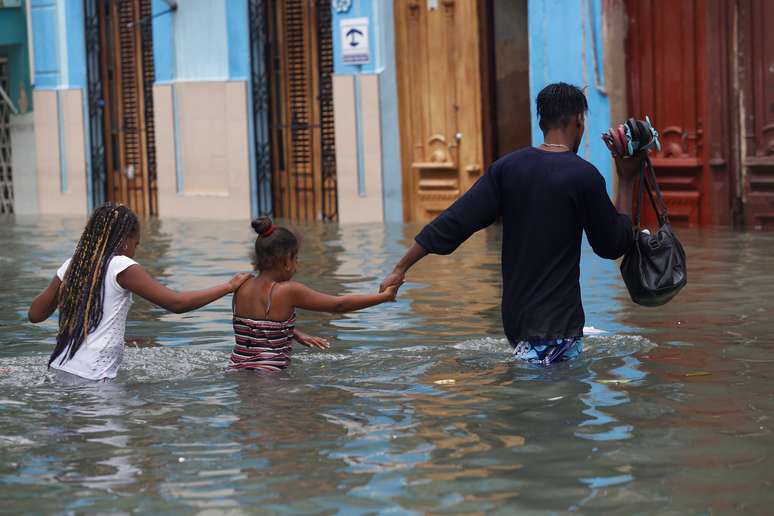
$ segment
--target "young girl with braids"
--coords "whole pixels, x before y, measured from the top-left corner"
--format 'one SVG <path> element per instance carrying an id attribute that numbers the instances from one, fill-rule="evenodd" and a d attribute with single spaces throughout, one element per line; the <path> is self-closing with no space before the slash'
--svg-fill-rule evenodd
<path id="1" fill-rule="evenodd" d="M 287 368 L 290 363 L 297 308 L 315 311 L 337 313 L 351 312 L 390 301 L 394 301 L 400 284 L 395 284 L 376 294 L 334 296 L 318 292 L 292 280 L 296 272 L 299 244 L 295 235 L 289 229 L 275 226 L 267 216 L 252 221 L 252 226 L 258 235 L 254 247 L 254 268 L 260 272 L 257 276 L 246 281 L 234 295 L 233 313 L 233 324 L 235 335 L 235 346 L 230 359 L 229 368 L 274 372 Z M 329 347 L 326 340 L 308 336 L 305 344 L 323 349 Z"/>
<path id="2" fill-rule="evenodd" d="M 28 314 L 29 321 L 36 323 L 44 321 L 59 307 L 59 329 L 54 350 L 49 360 L 49 367 L 90 380 L 114 379 L 122 360 L 126 319 L 134 293 L 163 308 L 176 313 L 192 311 L 235 291 L 251 274 L 237 273 L 229 282 L 198 291 L 176 292 L 161 285 L 141 266 L 133 260 L 139 241 L 139 222 L 134 213 L 125 206 L 108 203 L 96 209 L 87 224 L 72 257 L 61 266 L 48 286 L 31 304 Z"/>

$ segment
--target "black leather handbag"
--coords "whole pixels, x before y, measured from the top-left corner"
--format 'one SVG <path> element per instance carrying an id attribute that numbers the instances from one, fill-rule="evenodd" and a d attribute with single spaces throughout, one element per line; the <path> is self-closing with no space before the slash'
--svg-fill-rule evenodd
<path id="1" fill-rule="evenodd" d="M 645 306 L 661 306 L 671 300 L 687 283 L 686 257 L 683 247 L 672 230 L 665 205 L 649 157 L 643 157 L 639 181 L 639 192 L 637 198 L 635 212 L 634 244 L 625 255 L 620 267 L 622 276 L 632 299 L 635 303 Z M 659 228 L 655 234 L 651 234 L 646 230 L 640 230 L 643 193 L 647 193 L 658 219 Z"/>

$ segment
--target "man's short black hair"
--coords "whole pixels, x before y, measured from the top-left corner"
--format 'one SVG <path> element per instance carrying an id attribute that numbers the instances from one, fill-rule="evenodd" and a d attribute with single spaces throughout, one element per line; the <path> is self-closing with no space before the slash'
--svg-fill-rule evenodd
<path id="1" fill-rule="evenodd" d="M 550 84 L 541 90 L 537 97 L 536 102 L 540 128 L 544 132 L 550 129 L 566 127 L 574 116 L 585 114 L 588 110 L 588 104 L 584 92 L 579 87 L 562 82 Z"/>

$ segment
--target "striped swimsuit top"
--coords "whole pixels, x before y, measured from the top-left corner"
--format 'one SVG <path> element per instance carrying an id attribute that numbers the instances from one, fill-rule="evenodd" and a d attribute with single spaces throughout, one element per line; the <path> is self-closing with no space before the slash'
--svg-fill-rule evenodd
<path id="1" fill-rule="evenodd" d="M 235 346 L 231 355 L 228 368 L 233 370 L 246 369 L 270 372 L 282 371 L 290 365 L 292 349 L 293 333 L 296 317 L 295 312 L 286 321 L 273 321 L 268 319 L 268 315 L 271 308 L 272 295 L 276 282 L 270 288 L 264 320 L 257 320 L 240 317 L 233 313 L 233 326 L 235 334 Z"/>

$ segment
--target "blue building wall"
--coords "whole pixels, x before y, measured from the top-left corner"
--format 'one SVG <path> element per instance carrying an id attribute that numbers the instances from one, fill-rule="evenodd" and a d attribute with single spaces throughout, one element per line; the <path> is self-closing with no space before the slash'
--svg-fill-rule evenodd
<path id="1" fill-rule="evenodd" d="M 228 40 L 228 76 L 230 80 L 247 80 L 250 75 L 250 50 L 249 21 L 247 0 L 229 0 L 226 4 L 226 24 Z"/>
<path id="2" fill-rule="evenodd" d="M 66 0 L 64 3 L 64 22 L 66 26 L 67 49 L 66 56 L 67 83 L 66 86 L 70 88 L 86 88 L 87 82 L 86 57 L 85 26 L 85 21 L 84 4 L 83 0 Z"/>
<path id="3" fill-rule="evenodd" d="M 17 110 L 24 112 L 31 110 L 31 88 L 29 68 L 28 36 L 25 6 L 23 2 L 21 6 L 12 8 L 0 8 L 0 57 L 7 58 L 9 70 L 9 87 L 7 92 Z"/>
<path id="4" fill-rule="evenodd" d="M 175 77 L 174 19 L 169 6 L 164 0 L 152 0 L 152 12 L 154 17 L 152 23 L 154 59 L 154 68 L 156 83 L 168 83 L 173 81 Z"/>
<path id="5" fill-rule="evenodd" d="M 84 88 L 86 83 L 86 63 L 84 6 L 82 0 L 31 0 L 31 17 L 34 53 L 34 87 L 39 89 Z"/>
<path id="6" fill-rule="evenodd" d="M 350 7 L 340 12 L 334 8 L 333 13 L 334 74 L 347 75 L 378 74 L 379 88 L 382 156 L 382 181 L 385 222 L 403 222 L 402 180 L 400 148 L 400 134 L 398 106 L 394 32 L 393 2 L 376 0 L 352 0 Z M 345 64 L 342 59 L 340 22 L 344 18 L 369 18 L 369 47 L 371 56 L 370 63 L 363 65 Z M 364 149 L 358 148 L 358 154 L 362 156 Z"/>
<path id="7" fill-rule="evenodd" d="M 227 80 L 229 66 L 227 50 L 228 45 L 225 2 L 213 2 L 209 0 L 186 0 L 179 4 L 177 11 L 172 15 L 174 28 L 174 37 L 176 57 L 176 78 L 180 80 Z"/>
<path id="8" fill-rule="evenodd" d="M 248 80 L 250 73 L 248 10 L 246 0 L 229 0 L 225 2 L 213 2 L 209 0 L 188 0 L 178 3 L 178 8 L 171 13 L 169 4 L 162 0 L 152 0 L 154 60 L 156 82 L 161 84 L 177 81 L 199 81 Z"/>
<path id="9" fill-rule="evenodd" d="M 609 192 L 612 186 L 611 175 L 612 164 L 609 153 L 598 136 L 610 127 L 610 103 L 604 88 L 602 36 L 602 0 L 529 0 L 528 13 L 530 57 L 530 90 L 532 102 L 532 138 L 534 145 L 543 142 L 542 134 L 537 124 L 534 101 L 539 91 L 549 83 L 561 81 L 585 87 L 589 105 L 589 112 L 586 121 L 586 132 L 578 154 L 595 165 L 605 177 Z"/>
<path id="10" fill-rule="evenodd" d="M 382 131 L 384 216 L 386 222 L 403 222 L 402 180 L 398 106 L 393 9 L 393 2 L 380 2 L 378 13 L 378 21 L 380 25 L 379 58 L 383 66 L 379 76 Z"/>
<path id="11" fill-rule="evenodd" d="M 59 86 L 61 66 L 59 49 L 58 8 L 56 0 L 31 0 L 31 18 L 34 53 L 34 84 L 36 88 L 48 88 L 53 89 Z"/>

